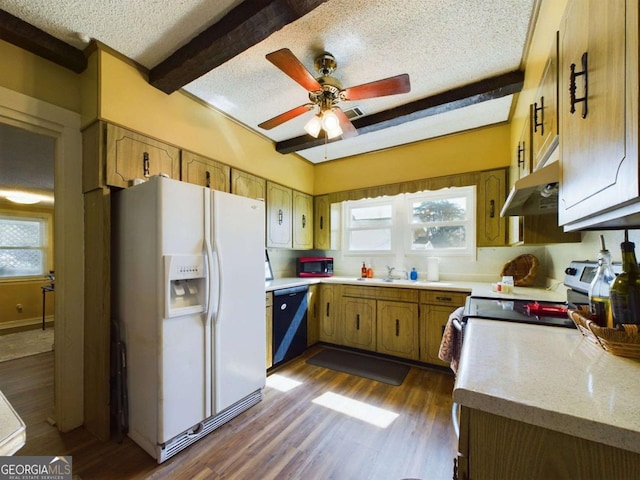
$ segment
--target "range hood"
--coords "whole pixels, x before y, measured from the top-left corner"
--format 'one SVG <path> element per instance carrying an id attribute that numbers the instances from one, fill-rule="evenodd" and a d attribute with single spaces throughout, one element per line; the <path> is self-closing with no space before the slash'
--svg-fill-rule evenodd
<path id="1" fill-rule="evenodd" d="M 551 163 L 521 179 L 517 180 L 508 196 L 504 205 L 500 213 L 501 217 L 512 216 L 537 215 L 552 213 L 557 211 L 558 199 L 559 165 L 557 161 Z"/>

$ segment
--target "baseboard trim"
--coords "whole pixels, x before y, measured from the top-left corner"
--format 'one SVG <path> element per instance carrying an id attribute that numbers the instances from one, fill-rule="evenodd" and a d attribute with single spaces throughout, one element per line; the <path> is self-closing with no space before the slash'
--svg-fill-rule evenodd
<path id="1" fill-rule="evenodd" d="M 0 323 L 0 335 L 2 335 L 40 328 L 42 327 L 42 317 L 35 317 L 35 318 L 16 320 Z M 45 327 L 50 327 L 54 325 L 54 316 L 45 316 Z"/>

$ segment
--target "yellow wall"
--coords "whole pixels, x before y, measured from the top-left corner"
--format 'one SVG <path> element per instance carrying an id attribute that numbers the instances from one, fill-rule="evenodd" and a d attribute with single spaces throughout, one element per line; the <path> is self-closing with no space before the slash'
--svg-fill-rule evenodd
<path id="1" fill-rule="evenodd" d="M 145 74 L 130 64 L 105 51 L 100 51 L 99 66 L 100 95 L 99 108 L 100 118 L 132 129 L 183 148 L 307 193 L 313 193 L 313 165 L 294 155 L 282 155 L 276 152 L 273 143 L 231 120 L 212 108 L 194 100 L 181 91 L 168 95 L 149 85 Z"/>
<path id="2" fill-rule="evenodd" d="M 320 194 L 394 183 L 411 180 L 503 167 L 509 164 L 509 142 L 510 126 L 504 124 L 414 143 L 409 145 L 320 164 L 315 166 L 315 194 Z"/>
<path id="3" fill-rule="evenodd" d="M 47 102 L 78 113 L 81 111 L 80 76 L 69 70 L 19 48 L 0 39 L 0 86 Z"/>

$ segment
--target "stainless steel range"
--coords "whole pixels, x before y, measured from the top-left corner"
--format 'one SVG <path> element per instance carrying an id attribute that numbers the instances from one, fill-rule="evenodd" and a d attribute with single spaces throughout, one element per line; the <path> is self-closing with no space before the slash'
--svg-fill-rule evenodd
<path id="1" fill-rule="evenodd" d="M 588 295 L 589 289 L 589 285 L 595 276 L 598 265 L 596 261 L 585 260 L 581 261 L 572 261 L 569 266 L 565 270 L 564 285 L 568 287 L 567 294 L 567 300 L 569 304 L 580 305 L 585 305 L 589 303 Z M 622 265 L 617 262 L 612 263 L 612 271 L 617 275 L 622 271 Z"/>

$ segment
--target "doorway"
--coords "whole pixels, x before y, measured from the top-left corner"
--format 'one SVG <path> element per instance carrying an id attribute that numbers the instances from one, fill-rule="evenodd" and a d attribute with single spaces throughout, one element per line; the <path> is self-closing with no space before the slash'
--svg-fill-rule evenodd
<path id="1" fill-rule="evenodd" d="M 53 156 L 55 206 L 53 216 L 56 302 L 54 311 L 56 346 L 54 356 L 54 377 L 55 419 L 58 429 L 66 432 L 83 424 L 83 377 L 84 272 L 83 247 L 84 243 L 82 173 L 82 141 L 80 129 L 80 115 L 76 113 L 5 88 L 0 86 L 0 123 L 52 139 L 54 143 Z"/>

